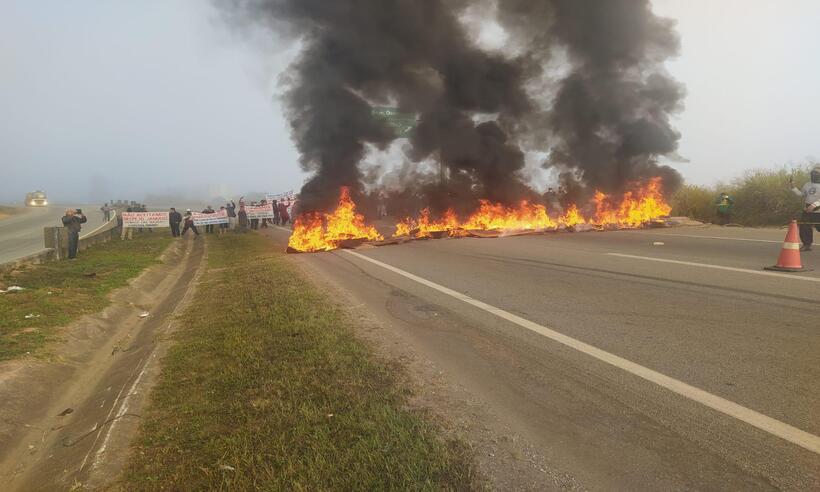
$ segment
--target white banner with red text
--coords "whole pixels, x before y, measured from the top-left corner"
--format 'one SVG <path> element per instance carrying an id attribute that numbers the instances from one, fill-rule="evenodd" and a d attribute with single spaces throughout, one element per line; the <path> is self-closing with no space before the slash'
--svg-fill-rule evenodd
<path id="1" fill-rule="evenodd" d="M 270 219 L 274 218 L 273 208 L 271 203 L 266 204 L 254 206 L 246 205 L 245 210 L 247 214 L 248 219 Z"/>
<path id="2" fill-rule="evenodd" d="M 227 210 L 219 210 L 212 213 L 207 213 L 195 212 L 191 214 L 194 221 L 194 225 L 199 226 L 209 225 L 228 224 L 229 222 Z"/>
<path id="3" fill-rule="evenodd" d="M 124 212 L 121 214 L 123 228 L 156 228 L 169 227 L 169 212 Z"/>

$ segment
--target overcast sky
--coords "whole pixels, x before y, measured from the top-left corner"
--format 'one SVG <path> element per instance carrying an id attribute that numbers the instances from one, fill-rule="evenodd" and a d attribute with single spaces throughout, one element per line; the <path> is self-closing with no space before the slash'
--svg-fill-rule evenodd
<path id="1" fill-rule="evenodd" d="M 259 48 L 239 40 L 225 29 L 206 0 L 0 0 L 0 202 L 18 202 L 26 191 L 42 188 L 55 199 L 76 200 L 118 198 L 141 199 L 146 194 L 193 188 L 229 196 L 248 191 L 283 191 L 299 188 L 304 178 L 275 97 L 277 77 L 294 51 L 286 46 Z M 680 154 L 691 162 L 676 165 L 690 182 L 709 183 L 739 175 L 746 169 L 798 163 L 809 157 L 820 157 L 820 68 L 815 51 L 820 44 L 820 0 L 654 0 L 657 13 L 677 19 L 682 42 L 682 56 L 668 65 L 671 72 L 687 86 L 686 109 L 675 122 L 682 135 Z"/>

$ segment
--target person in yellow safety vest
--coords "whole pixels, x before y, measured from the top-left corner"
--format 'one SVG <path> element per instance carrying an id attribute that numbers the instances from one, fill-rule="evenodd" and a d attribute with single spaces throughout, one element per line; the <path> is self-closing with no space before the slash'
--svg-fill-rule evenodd
<path id="1" fill-rule="evenodd" d="M 804 203 L 804 208 L 801 215 L 799 231 L 802 244 L 800 251 L 810 251 L 813 241 L 813 232 L 815 228 L 820 233 L 820 166 L 815 166 L 810 173 L 810 182 L 808 182 L 800 189 L 794 186 L 791 177 L 789 180 L 793 192 L 802 198 Z"/>

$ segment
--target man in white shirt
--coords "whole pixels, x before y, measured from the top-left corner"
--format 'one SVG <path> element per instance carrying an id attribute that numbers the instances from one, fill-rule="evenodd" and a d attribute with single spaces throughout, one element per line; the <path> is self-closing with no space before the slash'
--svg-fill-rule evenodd
<path id="1" fill-rule="evenodd" d="M 790 184 L 792 184 L 792 191 L 803 199 L 804 203 L 804 208 L 801 216 L 800 233 L 800 237 L 803 244 L 799 251 L 810 251 L 813 241 L 813 229 L 817 229 L 820 233 L 820 166 L 816 166 L 810 173 L 810 182 L 808 182 L 800 189 L 794 187 L 790 178 Z"/>

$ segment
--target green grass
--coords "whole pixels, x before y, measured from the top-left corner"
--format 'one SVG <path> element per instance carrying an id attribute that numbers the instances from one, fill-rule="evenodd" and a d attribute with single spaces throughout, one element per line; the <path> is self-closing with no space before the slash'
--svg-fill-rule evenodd
<path id="1" fill-rule="evenodd" d="M 113 241 L 95 246 L 79 253 L 77 260 L 50 262 L 0 276 L 0 282 L 7 285 L 18 285 L 26 289 L 20 292 L 0 294 L 0 360 L 14 358 L 26 353 L 35 353 L 49 341 L 56 339 L 56 328 L 67 324 L 86 314 L 100 311 L 110 303 L 106 295 L 112 290 L 123 286 L 148 266 L 157 262 L 158 257 L 172 239 L 169 235 L 158 233 L 136 234 L 133 241 Z M 36 318 L 24 319 L 28 314 L 40 315 Z"/>
<path id="2" fill-rule="evenodd" d="M 471 458 L 463 444 L 442 438 L 429 418 L 407 407 L 407 393 L 397 382 L 394 370 L 378 360 L 355 338 L 347 317 L 324 296 L 316 291 L 264 238 L 251 234 L 208 238 L 208 269 L 192 304 L 183 316 L 146 412 L 130 464 L 120 485 L 127 490 L 450 490 L 471 488 L 475 481 Z"/>

